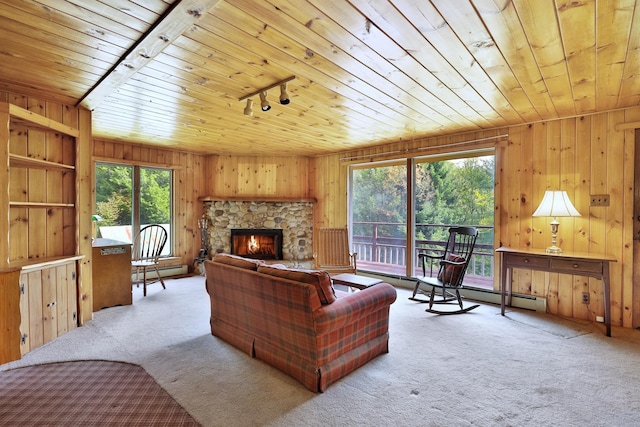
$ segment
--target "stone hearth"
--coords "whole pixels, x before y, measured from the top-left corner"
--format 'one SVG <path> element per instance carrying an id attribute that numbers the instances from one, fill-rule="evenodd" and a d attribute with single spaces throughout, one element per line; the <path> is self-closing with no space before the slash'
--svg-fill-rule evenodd
<path id="1" fill-rule="evenodd" d="M 208 247 L 210 256 L 220 253 L 231 253 L 230 243 L 231 229 L 250 228 L 283 229 L 282 252 L 282 260 L 272 261 L 299 268 L 313 268 L 313 202 L 283 202 L 221 201 L 206 201 L 204 207 L 203 214 L 209 221 L 208 236 Z"/>

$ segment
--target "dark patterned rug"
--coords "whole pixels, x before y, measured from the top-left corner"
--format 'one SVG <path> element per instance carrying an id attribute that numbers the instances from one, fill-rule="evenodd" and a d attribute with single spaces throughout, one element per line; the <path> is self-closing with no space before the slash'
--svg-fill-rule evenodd
<path id="1" fill-rule="evenodd" d="M 99 361 L 77 361 L 29 366 L 0 372 L 0 426 L 170 426 L 200 426 L 141 366 L 121 362 Z"/>

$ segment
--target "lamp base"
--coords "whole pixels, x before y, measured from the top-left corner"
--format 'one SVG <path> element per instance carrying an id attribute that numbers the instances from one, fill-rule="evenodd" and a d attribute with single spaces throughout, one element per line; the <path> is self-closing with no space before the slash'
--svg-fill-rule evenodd
<path id="1" fill-rule="evenodd" d="M 554 220 L 550 223 L 551 227 L 552 243 L 552 245 L 546 249 L 546 253 L 551 254 L 561 254 L 562 252 L 561 248 L 557 246 L 556 247 L 557 238 L 557 234 L 559 226 L 559 223 L 555 217 L 554 216 Z"/>
<path id="2" fill-rule="evenodd" d="M 562 252 L 561 248 L 554 245 L 547 248 L 546 249 L 546 253 L 551 254 L 562 254 Z"/>

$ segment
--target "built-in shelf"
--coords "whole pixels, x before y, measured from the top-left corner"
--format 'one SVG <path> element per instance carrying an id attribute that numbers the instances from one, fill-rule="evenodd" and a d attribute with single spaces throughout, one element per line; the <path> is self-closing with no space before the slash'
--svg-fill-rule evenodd
<path id="1" fill-rule="evenodd" d="M 8 203 L 12 207 L 36 208 L 74 208 L 75 206 L 74 204 L 64 203 L 36 202 L 30 202 L 12 201 Z"/>
<path id="2" fill-rule="evenodd" d="M 50 341 L 91 318 L 91 274 L 85 275 L 82 288 L 78 273 L 82 271 L 78 261 L 87 257 L 78 253 L 87 250 L 87 238 L 82 239 L 79 232 L 80 219 L 79 196 L 80 179 L 77 166 L 86 164 L 85 176 L 89 176 L 89 144 L 79 145 L 79 138 L 90 136 L 66 124 L 7 102 L 0 102 L 0 158 L 4 165 L 0 170 L 0 182 L 3 188 L 0 194 L 0 233 L 0 284 L 6 284 L 9 290 L 0 296 L 0 349 L 0 363 L 16 360 L 26 353 Z M 73 109 L 68 116 L 69 122 L 75 122 L 74 116 L 90 129 L 89 116 L 79 109 Z M 49 115 L 67 117 L 54 105 Z M 79 162 L 86 157 L 87 163 Z"/>
<path id="3" fill-rule="evenodd" d="M 317 202 L 317 198 L 307 197 L 286 197 L 264 196 L 207 196 L 201 197 L 198 200 L 202 202 L 225 201 L 236 201 L 259 202 L 282 202 L 286 203 L 307 202 L 313 203 Z"/>
<path id="4" fill-rule="evenodd" d="M 62 164 L 45 160 L 28 157 L 15 154 L 9 154 L 10 164 L 13 167 L 32 167 L 45 169 L 52 170 L 67 170 L 74 171 L 76 166 L 70 165 Z"/>
<path id="5" fill-rule="evenodd" d="M 13 123 L 26 125 L 32 128 L 37 128 L 49 131 L 57 132 L 71 136 L 75 138 L 79 137 L 79 130 L 72 127 L 50 119 L 13 104 L 7 103 L 0 103 L 0 112 L 7 112 L 11 116 L 11 120 Z"/>

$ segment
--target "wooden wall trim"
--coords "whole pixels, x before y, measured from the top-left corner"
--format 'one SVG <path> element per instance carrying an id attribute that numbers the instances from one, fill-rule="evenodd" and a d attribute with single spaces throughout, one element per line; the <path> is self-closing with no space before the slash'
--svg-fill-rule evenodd
<path id="1" fill-rule="evenodd" d="M 80 208 L 76 210 L 78 215 L 76 222 L 77 226 L 76 230 L 78 246 L 77 252 L 86 256 L 79 263 L 78 280 L 80 292 L 78 299 L 79 311 L 78 316 L 80 326 L 92 319 L 93 308 L 92 261 L 92 225 L 91 220 L 93 211 L 92 204 L 92 174 L 93 169 L 91 160 L 92 112 L 83 108 L 78 108 L 78 117 L 80 133 L 76 143 L 76 156 L 77 160 L 76 169 L 76 193 L 77 203 Z"/>
<path id="2" fill-rule="evenodd" d="M 94 162 L 132 165 L 145 167 L 162 168 L 177 170 L 183 168 L 183 166 L 170 163 L 164 163 L 162 164 L 154 162 L 146 161 L 148 162 L 129 160 L 131 159 L 115 159 L 107 157 L 99 156 L 92 156 L 92 161 Z"/>
<path id="3" fill-rule="evenodd" d="M 0 267 L 5 267 L 9 265 L 10 257 L 9 234 L 10 214 L 8 208 L 10 199 L 9 194 L 10 190 L 9 186 L 10 180 L 9 155 L 10 133 L 10 116 L 8 111 L 0 111 L 0 159 L 7 159 L 0 168 L 0 181 L 4 187 L 0 189 L 0 206 L 2 206 L 0 221 Z"/>

